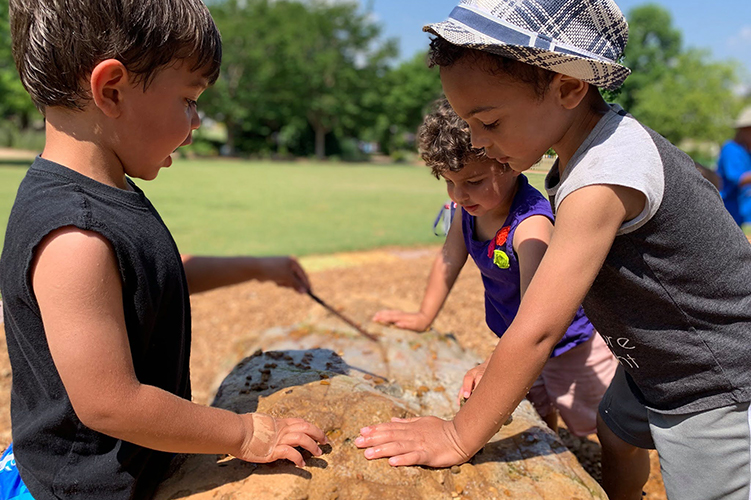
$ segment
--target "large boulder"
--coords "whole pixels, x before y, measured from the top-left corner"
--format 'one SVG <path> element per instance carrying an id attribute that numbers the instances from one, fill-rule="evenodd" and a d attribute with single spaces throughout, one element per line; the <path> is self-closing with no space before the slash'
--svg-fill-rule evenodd
<path id="1" fill-rule="evenodd" d="M 370 327 L 381 341 L 373 342 L 348 330 L 340 330 L 322 325 L 272 329 L 263 335 L 258 346 L 249 346 L 253 354 L 240 362 L 219 386 L 213 405 L 238 412 L 260 411 L 278 417 L 303 417 L 325 430 L 330 443 L 322 457 L 306 456 L 307 468 L 299 469 L 287 461 L 256 465 L 225 456 L 197 455 L 182 457 L 172 475 L 162 484 L 156 499 L 286 499 L 290 500 L 431 499 L 607 499 L 603 491 L 525 400 L 519 405 L 512 418 L 469 463 L 447 469 L 419 467 L 392 468 L 385 460 L 368 461 L 353 443 L 361 427 L 399 417 L 431 414 L 449 419 L 457 410 L 456 398 L 464 373 L 481 361 L 474 353 L 463 351 L 452 336 L 431 332 L 420 335 L 384 327 Z"/>

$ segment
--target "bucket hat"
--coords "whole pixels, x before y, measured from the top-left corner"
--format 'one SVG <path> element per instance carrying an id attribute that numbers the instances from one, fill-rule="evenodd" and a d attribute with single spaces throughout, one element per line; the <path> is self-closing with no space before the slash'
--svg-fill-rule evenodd
<path id="1" fill-rule="evenodd" d="M 462 0 L 445 21 L 424 26 L 422 30 L 438 36 L 453 44 L 492 53 L 583 80 L 596 86 L 612 90 L 618 88 L 630 73 L 629 69 L 617 62 L 621 58 L 628 39 L 628 25 L 621 11 L 612 0 Z"/>
<path id="2" fill-rule="evenodd" d="M 751 106 L 750 106 L 743 109 L 737 119 L 735 123 L 735 128 L 738 129 L 742 128 L 751 127 Z"/>

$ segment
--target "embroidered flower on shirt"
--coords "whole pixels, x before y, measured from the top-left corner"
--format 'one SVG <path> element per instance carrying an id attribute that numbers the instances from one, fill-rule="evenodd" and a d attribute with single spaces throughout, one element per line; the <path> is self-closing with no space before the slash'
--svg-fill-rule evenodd
<path id="1" fill-rule="evenodd" d="M 493 259 L 494 264 L 501 269 L 507 269 L 510 267 L 510 263 L 508 255 L 504 251 L 496 249 L 494 252 Z"/>
<path id="2" fill-rule="evenodd" d="M 495 240 L 495 244 L 498 246 L 504 245 L 506 242 L 511 229 L 510 226 L 505 226 L 507 227 L 503 227 L 497 232 Z"/>
<path id="3" fill-rule="evenodd" d="M 488 258 L 494 259 L 494 253 L 498 247 L 502 246 L 507 242 L 508 236 L 510 232 L 510 226 L 505 226 L 498 231 L 493 239 L 490 243 L 488 247 Z M 502 267 L 503 270 L 509 267 L 507 264 L 506 267 Z M 508 259 L 507 255 L 505 259 Z"/>

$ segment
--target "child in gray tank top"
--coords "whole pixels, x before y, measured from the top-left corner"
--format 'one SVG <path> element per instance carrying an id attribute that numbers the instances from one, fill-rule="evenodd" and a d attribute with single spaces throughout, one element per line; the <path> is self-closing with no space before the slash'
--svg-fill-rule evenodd
<path id="1" fill-rule="evenodd" d="M 646 448 L 656 447 L 660 455 L 664 483 L 670 499 L 748 499 L 751 492 L 749 421 L 751 375 L 751 246 L 725 209 L 716 189 L 698 173 L 690 157 L 616 106 L 605 104 L 598 88 L 616 89 L 630 72 L 618 63 L 628 38 L 628 25 L 612 0 L 463 0 L 445 21 L 424 28 L 436 36 L 431 43 L 430 62 L 440 67 L 443 89 L 455 112 L 470 125 L 473 146 L 518 172 L 529 169 L 550 147 L 559 155 L 546 184 L 557 217 L 551 243 L 521 303 L 518 313 L 494 351 L 484 376 L 465 405 L 450 422 L 432 417 L 375 425 L 363 429 L 357 443 L 369 458 L 390 457 L 391 465 L 424 464 L 442 467 L 466 461 L 494 434 L 540 372 L 547 355 L 562 335 L 579 302 L 620 363 L 619 371 L 601 404 L 598 431 L 603 448 L 603 486 L 611 498 L 639 498 L 650 469 Z"/>

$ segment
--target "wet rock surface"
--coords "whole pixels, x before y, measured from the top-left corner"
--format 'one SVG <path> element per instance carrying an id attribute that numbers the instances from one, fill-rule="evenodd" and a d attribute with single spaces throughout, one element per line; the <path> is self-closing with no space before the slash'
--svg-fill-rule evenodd
<path id="1" fill-rule="evenodd" d="M 160 500 L 184 498 L 199 499 L 284 499 L 300 500 L 367 499 L 575 499 L 606 498 L 599 485 L 584 471 L 575 458 L 554 433 L 549 430 L 526 400 L 515 410 L 511 424 L 504 426 L 471 462 L 443 470 L 420 467 L 393 468 L 384 460 L 367 461 L 354 443 L 361 427 L 395 418 L 430 414 L 449 419 L 457 410 L 456 397 L 464 373 L 481 361 L 475 354 L 463 350 L 452 336 L 432 332 L 421 334 L 368 325 L 380 340 L 377 344 L 333 322 L 271 329 L 259 338 L 258 345 L 248 346 L 250 354 L 219 383 L 213 405 L 239 412 L 259 411 L 278 417 L 302 417 L 324 429 L 330 442 L 321 457 L 306 456 L 307 467 L 301 470 L 285 460 L 269 464 L 251 464 L 227 456 L 197 455 L 179 457 L 172 475 L 162 485 L 156 497 Z"/>

